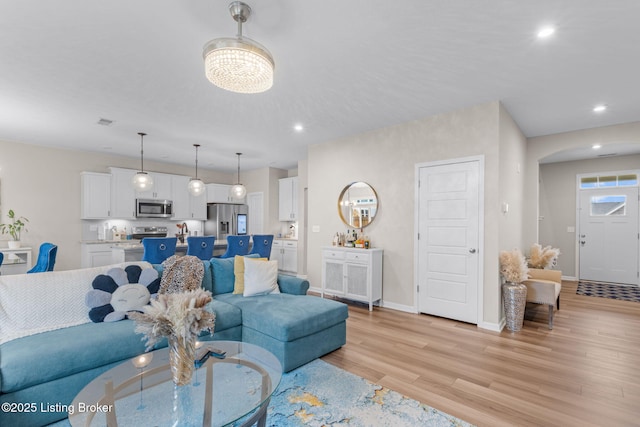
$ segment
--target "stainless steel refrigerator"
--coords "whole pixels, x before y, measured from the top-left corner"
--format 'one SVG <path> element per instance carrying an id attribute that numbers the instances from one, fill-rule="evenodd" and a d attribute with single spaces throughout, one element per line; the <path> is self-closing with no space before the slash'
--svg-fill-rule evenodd
<path id="1" fill-rule="evenodd" d="M 227 235 L 246 235 L 248 232 L 248 206 L 235 204 L 207 204 L 207 220 L 204 225 L 204 235 L 214 235 L 217 240 L 226 240 Z"/>

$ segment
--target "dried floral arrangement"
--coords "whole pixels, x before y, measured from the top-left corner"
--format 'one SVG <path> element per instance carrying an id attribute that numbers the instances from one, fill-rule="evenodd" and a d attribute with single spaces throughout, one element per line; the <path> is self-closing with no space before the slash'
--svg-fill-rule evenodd
<path id="1" fill-rule="evenodd" d="M 205 307 L 212 299 L 211 293 L 200 288 L 186 292 L 167 294 L 159 294 L 156 300 L 152 300 L 148 306 L 143 307 L 143 313 L 132 313 L 128 316 L 136 321 L 135 331 L 145 335 L 147 351 L 151 350 L 163 337 L 175 337 L 183 341 L 195 341 L 202 330 L 209 330 L 212 334 L 215 324 L 215 314 L 206 310 Z"/>
<path id="2" fill-rule="evenodd" d="M 500 272 L 504 279 L 508 282 L 521 283 L 528 278 L 528 269 L 526 261 L 519 249 L 514 249 L 510 251 L 501 251 L 499 256 Z"/>
<path id="3" fill-rule="evenodd" d="M 559 249 L 548 246 L 543 248 L 540 244 L 536 243 L 531 246 L 528 262 L 528 266 L 531 268 L 546 269 L 551 269 L 557 265 L 557 260 L 560 254 Z"/>

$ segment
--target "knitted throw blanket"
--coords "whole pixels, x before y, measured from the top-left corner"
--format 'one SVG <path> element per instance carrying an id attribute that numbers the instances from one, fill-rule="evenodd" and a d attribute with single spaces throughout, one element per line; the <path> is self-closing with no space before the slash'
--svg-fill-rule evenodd
<path id="1" fill-rule="evenodd" d="M 200 288 L 204 274 L 204 267 L 202 261 L 198 258 L 194 256 L 181 256 L 173 255 L 165 260 L 162 264 L 164 270 L 162 274 L 159 292 L 160 294 L 167 293 L 177 293 L 194 290 Z"/>

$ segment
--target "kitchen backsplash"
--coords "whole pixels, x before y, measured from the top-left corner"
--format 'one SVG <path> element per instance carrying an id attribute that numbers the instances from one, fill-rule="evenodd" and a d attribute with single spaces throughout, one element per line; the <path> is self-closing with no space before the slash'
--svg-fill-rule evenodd
<path id="1" fill-rule="evenodd" d="M 185 222 L 190 233 L 197 232 L 201 236 L 203 232 L 203 221 L 175 221 L 156 219 L 140 219 L 135 221 L 125 220 L 82 220 L 82 241 L 94 241 L 99 240 L 99 230 L 107 224 L 107 227 L 110 231 L 114 226 L 119 231 L 125 231 L 129 235 L 132 231 L 133 227 L 148 226 L 164 226 L 168 228 L 168 236 L 172 236 L 180 232 L 179 228 L 175 225 Z M 113 240 L 108 235 L 106 240 Z"/>

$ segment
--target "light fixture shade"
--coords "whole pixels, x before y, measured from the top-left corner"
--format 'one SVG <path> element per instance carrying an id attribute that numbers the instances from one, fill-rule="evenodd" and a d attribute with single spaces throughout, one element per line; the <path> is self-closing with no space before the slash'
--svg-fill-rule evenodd
<path id="1" fill-rule="evenodd" d="M 154 182 L 152 176 L 147 173 L 143 171 L 138 171 L 134 176 L 132 180 L 132 184 L 135 190 L 141 192 L 146 191 L 150 191 L 153 187 Z"/>
<path id="2" fill-rule="evenodd" d="M 205 73 L 208 80 L 215 85 L 223 89 L 238 93 L 260 93 L 268 90 L 273 86 L 274 66 L 274 60 L 268 50 L 253 40 L 242 37 L 235 38 L 220 38 L 212 40 L 204 46 L 203 56 L 205 64 Z"/>
<path id="3" fill-rule="evenodd" d="M 199 179 L 195 178 L 192 178 L 189 182 L 188 186 L 188 190 L 191 195 L 195 196 L 199 196 L 203 195 L 206 189 L 206 187 L 203 181 Z"/>
<path id="4" fill-rule="evenodd" d="M 245 197 L 247 192 L 246 188 L 243 184 L 238 183 L 231 186 L 230 191 L 230 196 L 233 198 L 237 199 L 241 199 Z"/>

